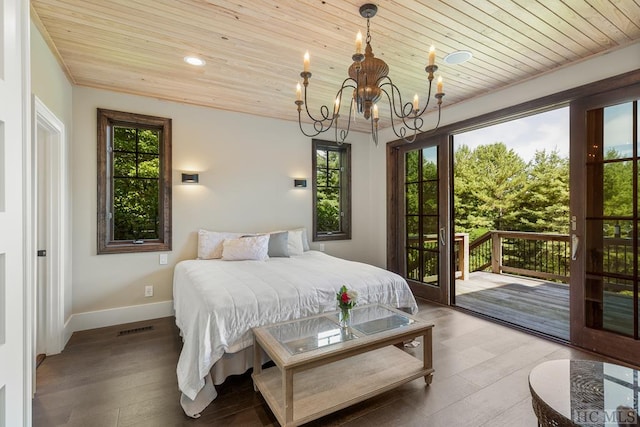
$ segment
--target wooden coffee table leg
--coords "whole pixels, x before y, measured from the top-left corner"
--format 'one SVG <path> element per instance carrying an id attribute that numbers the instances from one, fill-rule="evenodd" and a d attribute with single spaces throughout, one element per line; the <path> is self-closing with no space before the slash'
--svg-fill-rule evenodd
<path id="1" fill-rule="evenodd" d="M 262 371 L 262 364 L 261 366 L 262 358 L 262 349 L 257 340 L 254 337 L 254 345 L 253 343 L 254 351 L 253 374 L 256 375 L 260 374 Z M 258 389 L 254 380 L 254 391 L 258 393 Z"/>
<path id="2" fill-rule="evenodd" d="M 432 330 L 428 329 L 423 337 L 423 368 L 426 370 L 430 370 L 433 368 L 432 351 Z M 429 386 L 433 379 L 433 373 L 429 373 L 429 374 L 425 376 L 425 381 Z"/>
<path id="3" fill-rule="evenodd" d="M 289 369 L 282 368 L 282 373 L 284 405 L 284 413 L 285 427 L 291 424 L 293 420 L 293 371 Z"/>

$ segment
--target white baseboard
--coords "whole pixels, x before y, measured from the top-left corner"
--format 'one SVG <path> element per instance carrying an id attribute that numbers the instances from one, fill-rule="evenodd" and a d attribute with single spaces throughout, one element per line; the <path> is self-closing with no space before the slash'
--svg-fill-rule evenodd
<path id="1" fill-rule="evenodd" d="M 173 300 L 161 302 L 139 305 L 72 314 L 69 319 L 65 324 L 64 339 L 64 346 L 68 342 L 73 332 L 110 326 L 165 317 L 174 316 Z"/>

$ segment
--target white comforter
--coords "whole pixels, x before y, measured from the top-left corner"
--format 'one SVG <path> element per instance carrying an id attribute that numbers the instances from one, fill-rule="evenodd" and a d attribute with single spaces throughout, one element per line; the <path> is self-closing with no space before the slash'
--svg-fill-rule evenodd
<path id="1" fill-rule="evenodd" d="M 192 400 L 204 386 L 204 380 L 213 366 L 225 353 L 234 353 L 253 344 L 251 327 L 298 318 L 336 309 L 336 294 L 342 285 L 358 291 L 358 305 L 377 302 L 400 308 L 407 308 L 414 314 L 417 310 L 417 304 L 405 280 L 397 274 L 366 264 L 339 259 L 316 251 L 308 251 L 302 255 L 289 258 L 272 258 L 266 261 L 193 260 L 180 262 L 174 269 L 174 305 L 177 324 L 183 336 L 184 344 L 178 363 L 177 372 L 179 389 Z"/>

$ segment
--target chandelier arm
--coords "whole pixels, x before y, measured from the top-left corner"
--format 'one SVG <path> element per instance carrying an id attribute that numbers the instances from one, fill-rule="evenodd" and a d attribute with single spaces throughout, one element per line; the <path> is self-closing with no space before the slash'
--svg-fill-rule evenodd
<path id="1" fill-rule="evenodd" d="M 332 127 L 335 117 L 335 111 L 330 116 L 329 111 L 329 107 L 326 105 L 321 105 L 320 110 L 321 119 L 316 118 L 310 111 L 308 106 L 309 104 L 307 98 L 307 84 L 304 87 L 304 104 L 307 115 L 313 122 L 314 129 L 317 133 L 313 136 L 326 131 Z M 335 97 L 342 97 L 343 90 L 348 87 L 354 88 L 354 86 L 349 82 L 354 80 L 350 78 L 346 78 L 342 84 Z M 329 121 L 328 125 L 325 123 Z"/>
<path id="2" fill-rule="evenodd" d="M 417 116 L 421 116 L 424 114 L 428 107 L 431 99 L 432 87 L 432 80 L 429 80 L 428 91 L 427 97 L 427 101 L 425 105 L 421 111 L 417 114 Z"/>
<path id="3" fill-rule="evenodd" d="M 379 88 L 388 96 L 392 112 L 396 117 L 404 120 L 404 118 L 409 116 L 413 110 L 413 106 L 411 102 L 408 102 L 403 104 L 401 92 L 388 76 L 384 76 L 378 80 Z M 397 96 L 399 105 L 401 106 L 401 110 L 399 113 L 396 106 L 396 96 Z M 384 88 L 384 86 L 389 86 L 391 89 L 391 96 Z"/>
<path id="4" fill-rule="evenodd" d="M 410 143 L 414 142 L 417 136 L 417 130 L 420 128 L 415 126 L 413 127 L 407 125 L 404 116 L 397 116 L 403 120 L 403 126 L 396 127 L 394 120 L 394 112 L 390 111 L 390 116 L 391 126 L 393 131 L 397 138 L 401 139 L 406 142 Z M 387 91 L 383 89 L 382 92 L 387 96 L 390 106 L 391 106 L 393 102 L 393 98 Z M 409 138 L 407 138 L 407 129 L 412 130 L 414 134 Z M 377 138 L 377 131 L 376 136 Z"/>

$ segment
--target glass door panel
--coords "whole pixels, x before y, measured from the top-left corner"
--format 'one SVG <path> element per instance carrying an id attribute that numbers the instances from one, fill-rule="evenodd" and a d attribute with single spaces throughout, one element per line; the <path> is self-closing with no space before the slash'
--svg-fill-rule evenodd
<path id="1" fill-rule="evenodd" d="M 585 323 L 588 328 L 599 329 L 638 339 L 638 182 L 639 178 L 638 143 L 638 101 L 633 101 L 587 111 L 587 125 L 590 131 L 588 136 L 585 235 Z"/>
<path id="2" fill-rule="evenodd" d="M 439 253 L 440 249 L 439 240 L 439 174 L 438 161 L 439 149 L 437 145 L 411 151 L 405 152 L 404 163 L 405 172 L 404 193 L 406 210 L 404 220 L 404 227 L 406 231 L 406 243 L 405 254 L 407 278 L 424 285 L 439 286 Z"/>

